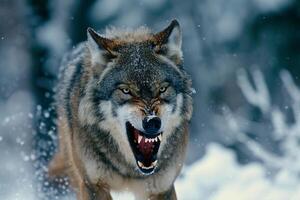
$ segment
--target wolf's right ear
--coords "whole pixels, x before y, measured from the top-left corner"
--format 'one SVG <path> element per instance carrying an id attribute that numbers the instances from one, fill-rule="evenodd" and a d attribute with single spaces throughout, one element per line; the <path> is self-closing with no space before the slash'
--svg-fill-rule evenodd
<path id="1" fill-rule="evenodd" d="M 116 46 L 115 42 L 113 40 L 103 37 L 96 32 L 96 31 L 89 27 L 87 30 L 88 43 L 88 47 L 90 51 L 92 58 L 92 63 L 94 63 L 105 64 L 105 60 L 107 60 L 107 58 L 111 58 L 116 57 L 116 53 L 114 50 Z M 102 58 L 100 57 L 101 55 L 102 57 Z"/>

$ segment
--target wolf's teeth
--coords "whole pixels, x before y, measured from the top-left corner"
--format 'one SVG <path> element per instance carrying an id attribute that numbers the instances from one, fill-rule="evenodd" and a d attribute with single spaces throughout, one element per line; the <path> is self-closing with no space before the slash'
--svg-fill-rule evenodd
<path id="1" fill-rule="evenodd" d="M 140 143 L 143 137 L 139 135 L 138 136 L 138 143 Z"/>
<path id="2" fill-rule="evenodd" d="M 148 167 L 144 166 L 141 168 L 146 169 L 152 169 L 154 167 L 152 165 Z"/>
<path id="3" fill-rule="evenodd" d="M 146 139 L 145 137 L 145 143 L 149 142 L 148 141 L 147 137 Z"/>
<path id="4" fill-rule="evenodd" d="M 155 139 L 154 137 L 155 142 L 157 142 L 158 138 L 157 136 Z"/>
<path id="5" fill-rule="evenodd" d="M 162 139 L 162 135 L 160 134 L 161 135 L 157 136 L 160 142 Z"/>
<path id="6" fill-rule="evenodd" d="M 139 167 L 144 167 L 143 162 L 142 164 L 139 160 L 138 163 Z"/>
<path id="7" fill-rule="evenodd" d="M 152 162 L 151 166 L 156 166 L 157 162 L 157 160 L 153 162 Z"/>

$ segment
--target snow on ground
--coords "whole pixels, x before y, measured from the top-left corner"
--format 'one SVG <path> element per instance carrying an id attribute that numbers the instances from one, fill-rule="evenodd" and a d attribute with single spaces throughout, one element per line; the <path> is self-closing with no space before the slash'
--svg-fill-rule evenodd
<path id="1" fill-rule="evenodd" d="M 236 160 L 234 152 L 221 146 L 221 145 L 213 143 L 208 146 L 204 158 L 191 165 L 184 168 L 181 176 L 177 180 L 175 184 L 177 195 L 179 200 L 261 200 L 300 200 L 300 184 L 299 180 L 285 171 L 279 172 L 275 177 L 271 177 L 269 172 L 259 163 L 255 163 L 242 166 Z M 122 200 L 130 200 L 135 199 L 130 194 L 126 193 L 117 194 L 113 194 L 114 199 Z"/>
<path id="2" fill-rule="evenodd" d="M 280 172 L 271 180 L 269 172 L 260 164 L 256 163 L 242 166 L 237 163 L 235 155 L 232 151 L 225 148 L 217 144 L 212 144 L 207 147 L 207 151 L 204 158 L 196 162 L 192 165 L 184 169 L 182 178 L 178 179 L 175 185 L 176 187 L 179 199 L 198 200 L 204 199 L 205 200 L 296 200 L 300 199 L 300 184 L 296 177 L 292 176 L 287 172 Z"/>

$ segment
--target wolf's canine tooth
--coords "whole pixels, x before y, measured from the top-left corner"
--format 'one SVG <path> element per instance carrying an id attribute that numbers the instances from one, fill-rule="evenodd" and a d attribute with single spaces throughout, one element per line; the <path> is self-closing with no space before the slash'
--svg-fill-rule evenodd
<path id="1" fill-rule="evenodd" d="M 161 134 L 157 136 L 160 142 L 162 139 L 162 134 Z"/>
<path id="2" fill-rule="evenodd" d="M 139 167 L 144 167 L 143 163 L 139 161 L 138 162 Z"/>
<path id="3" fill-rule="evenodd" d="M 143 137 L 140 135 L 138 135 L 138 145 L 140 143 Z"/>
<path id="4" fill-rule="evenodd" d="M 156 166 L 157 162 L 157 160 L 153 161 L 155 162 L 152 162 L 151 166 Z"/>

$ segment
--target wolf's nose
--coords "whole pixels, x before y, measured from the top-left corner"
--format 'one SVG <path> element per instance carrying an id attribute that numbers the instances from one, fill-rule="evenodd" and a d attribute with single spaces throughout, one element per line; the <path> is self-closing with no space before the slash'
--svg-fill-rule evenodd
<path id="1" fill-rule="evenodd" d="M 157 117 L 148 116 L 143 119 L 143 127 L 146 132 L 146 134 L 152 135 L 153 134 L 157 134 L 157 133 L 161 127 L 161 119 L 158 117 Z"/>

